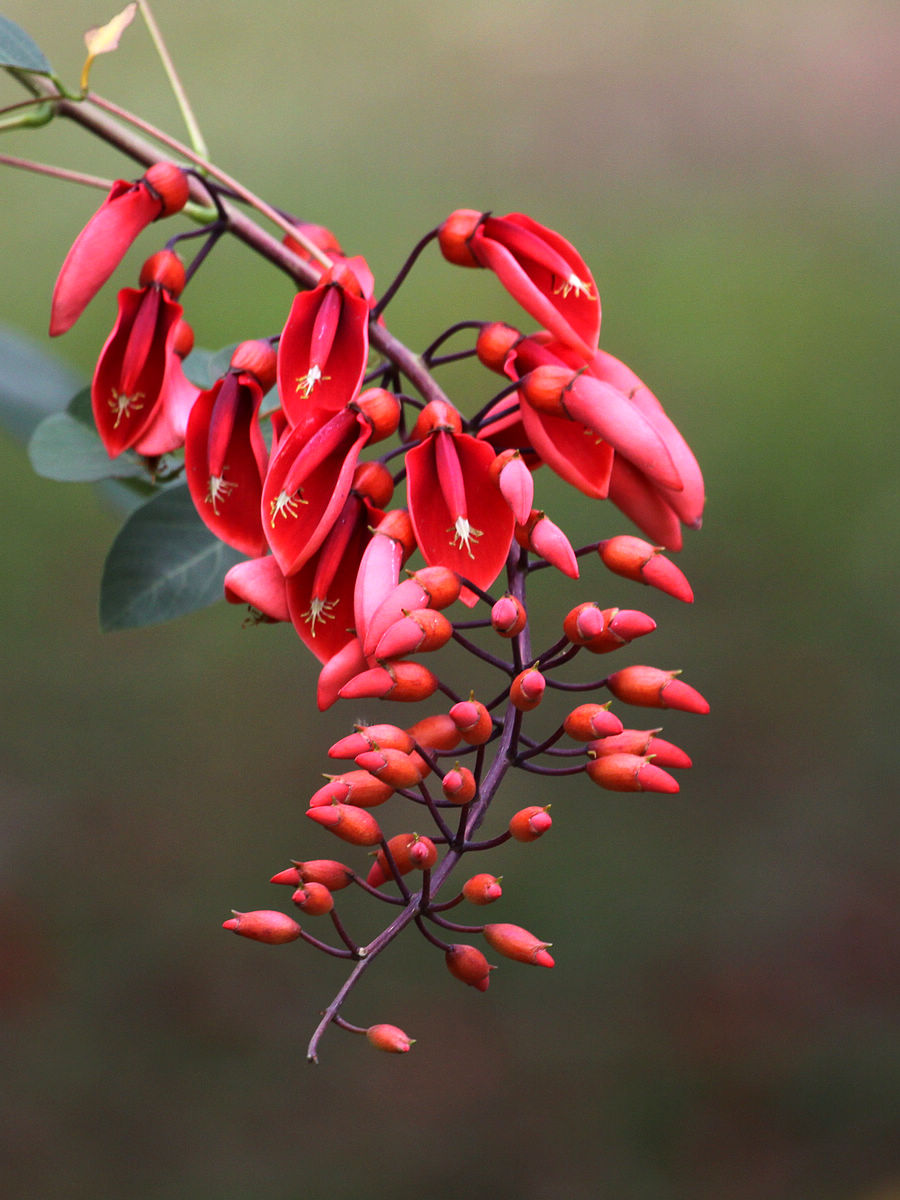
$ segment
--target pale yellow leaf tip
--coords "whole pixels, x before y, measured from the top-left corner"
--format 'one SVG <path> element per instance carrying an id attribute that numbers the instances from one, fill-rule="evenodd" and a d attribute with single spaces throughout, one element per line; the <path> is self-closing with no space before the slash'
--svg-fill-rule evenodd
<path id="1" fill-rule="evenodd" d="M 94 59 L 97 55 L 114 51 L 118 48 L 121 35 L 135 17 L 138 6 L 137 2 L 129 4 L 109 21 L 105 25 L 89 29 L 83 36 L 88 53 L 81 76 L 81 92 L 87 92 L 89 72 Z"/>

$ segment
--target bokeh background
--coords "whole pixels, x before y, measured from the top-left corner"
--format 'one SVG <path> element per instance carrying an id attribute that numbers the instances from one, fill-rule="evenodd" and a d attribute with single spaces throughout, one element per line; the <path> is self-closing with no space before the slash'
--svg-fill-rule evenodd
<path id="1" fill-rule="evenodd" d="M 665 715 L 666 732 L 696 758 L 679 796 L 654 799 L 555 786 L 553 836 L 491 859 L 506 880 L 501 914 L 554 941 L 554 972 L 503 966 L 485 996 L 456 985 L 433 950 L 410 936 L 372 971 L 346 1012 L 352 1020 L 397 1022 L 420 1040 L 402 1060 L 334 1032 L 316 1069 L 303 1061 L 307 1037 L 342 973 L 301 945 L 274 951 L 219 932 L 228 911 L 278 904 L 267 877 L 293 858 L 335 853 L 301 815 L 325 765 L 324 748 L 361 713 L 315 714 L 312 664 L 288 628 L 242 629 L 240 612 L 222 605 L 165 627 L 102 637 L 95 618 L 100 568 L 120 518 L 99 492 L 35 478 L 20 443 L 0 434 L 3 564 L 0 990 L 5 1026 L 0 1087 L 3 1191 L 10 1197 L 261 1198 L 495 1197 L 654 1200 L 890 1200 L 900 1196 L 897 818 L 897 223 L 898 9 L 887 0 L 759 0 L 755 4 L 518 0 L 224 4 L 159 0 L 155 6 L 217 161 L 274 202 L 335 229 L 350 252 L 365 253 L 383 287 L 416 239 L 457 206 L 526 211 L 570 237 L 594 269 L 605 305 L 602 343 L 651 383 L 695 449 L 708 477 L 708 520 L 680 557 L 698 595 L 691 609 L 595 572 L 566 594 L 650 609 L 660 622 L 650 661 L 685 671 L 714 705 L 707 719 Z M 48 301 L 58 263 L 99 197 L 83 189 L 5 169 L 0 179 L 2 318 L 46 346 Z M 288 284 L 237 247 L 218 252 L 189 292 L 198 344 L 212 347 L 278 330 L 291 297 Z M 431 251 L 389 312 L 392 329 L 418 346 L 455 319 L 517 317 L 491 278 L 450 268 Z M 95 64 L 94 87 L 181 134 L 178 118 L 144 30 L 133 26 L 119 53 Z M 82 65 L 81 32 L 112 14 L 95 0 L 2 0 L 2 13 L 26 27 L 73 86 Z M 2 150 L 115 177 L 131 167 L 73 127 L 5 137 Z M 50 404 L 87 377 L 115 312 L 111 284 L 55 352 L 72 376 L 47 390 Z M 575 502 L 540 478 L 541 501 L 581 540 L 629 530 L 618 513 Z M 465 371 L 448 377 L 463 407 L 481 405 L 492 383 Z M 148 233 L 116 279 L 124 286 L 157 241 Z M 521 786 L 509 809 L 549 794 Z"/>

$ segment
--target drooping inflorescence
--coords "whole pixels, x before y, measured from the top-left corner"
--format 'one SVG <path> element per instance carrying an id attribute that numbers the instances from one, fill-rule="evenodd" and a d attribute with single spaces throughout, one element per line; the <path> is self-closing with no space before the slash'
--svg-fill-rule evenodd
<path id="1" fill-rule="evenodd" d="M 241 556 L 221 580 L 228 602 L 248 606 L 255 623 L 290 623 L 318 663 L 317 701 L 322 710 L 345 701 L 428 702 L 426 713 L 408 721 L 389 708 L 380 724 L 359 724 L 327 752 L 336 769 L 306 802 L 311 848 L 337 838 L 347 858 L 295 861 L 271 879 L 290 888 L 294 917 L 274 909 L 233 914 L 223 927 L 269 945 L 301 941 L 352 964 L 347 983 L 326 1010 L 309 1046 L 310 1059 L 330 1024 L 364 1034 L 379 1049 L 405 1053 L 412 1042 L 396 1025 L 353 1026 L 342 1013 L 355 981 L 403 930 L 414 927 L 441 952 L 452 977 L 484 992 L 494 968 L 484 953 L 552 968 L 549 944 L 515 924 L 455 921 L 451 909 L 474 910 L 501 899 L 500 881 L 467 858 L 510 840 L 528 844 L 551 833 L 551 805 L 529 805 L 490 824 L 490 809 L 506 775 L 517 770 L 620 791 L 678 792 L 674 771 L 690 766 L 688 755 L 650 729 L 627 728 L 627 706 L 706 712 L 706 700 L 675 671 L 618 662 L 624 650 L 656 629 L 655 620 L 638 610 L 615 607 L 620 585 L 586 597 L 572 590 L 586 560 L 688 603 L 694 598 L 686 578 L 666 554 L 682 546 L 682 525 L 699 529 L 704 501 L 702 477 L 692 453 L 654 395 L 628 367 L 599 348 L 601 310 L 597 285 L 585 261 L 562 236 L 520 213 L 454 212 L 421 243 L 380 302 L 366 261 L 345 255 L 327 228 L 300 222 L 271 259 L 300 286 L 280 332 L 239 344 L 216 379 L 193 383 L 182 296 L 223 232 L 243 236 L 229 192 L 170 163 L 154 165 L 137 183 L 117 182 L 66 258 L 54 295 L 51 333 L 69 328 L 143 228 L 182 209 L 192 189 L 202 192 L 216 214 L 190 264 L 180 258 L 189 235 L 177 234 L 145 263 L 137 288 L 119 292 L 119 316 L 98 360 L 90 396 L 96 431 L 111 459 L 130 454 L 161 488 L 184 487 L 205 530 Z M 450 264 L 490 270 L 539 328 L 527 334 L 503 322 L 463 322 L 444 331 L 418 356 L 391 336 L 383 314 L 419 253 L 434 239 Z M 619 533 L 575 550 L 561 525 L 540 506 L 540 476 L 550 470 L 589 501 L 609 500 L 649 538 Z M 527 586 L 534 571 L 558 571 L 565 602 L 549 646 L 533 646 Z M 437 382 L 442 362 L 469 355 L 484 365 L 486 401 L 476 414 L 457 406 Z M 388 913 L 382 933 L 361 944 L 340 918 L 340 891 L 360 887 Z M 543 717 L 549 695 L 578 699 L 562 717 Z M 568 666 L 575 658 L 602 666 L 573 683 Z M 441 357 L 447 339 L 467 335 L 465 349 Z M 331 926 L 330 942 L 309 931 L 306 918 Z M 598 656 L 617 654 L 609 671 Z"/>

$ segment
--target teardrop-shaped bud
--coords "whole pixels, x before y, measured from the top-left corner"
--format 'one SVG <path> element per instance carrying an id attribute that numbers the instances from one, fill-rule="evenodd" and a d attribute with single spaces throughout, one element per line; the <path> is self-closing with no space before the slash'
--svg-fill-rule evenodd
<path id="1" fill-rule="evenodd" d="M 600 542 L 597 547 L 600 558 L 611 571 L 626 578 L 652 586 L 687 603 L 693 602 L 693 593 L 689 583 L 681 570 L 661 552 L 663 547 L 655 546 L 641 538 L 628 535 L 620 535 Z"/>
<path id="2" fill-rule="evenodd" d="M 628 753 L 616 753 L 592 759 L 588 763 L 586 769 L 588 776 L 596 783 L 609 790 L 636 792 L 650 791 L 673 794 L 680 790 L 678 782 L 664 770 L 643 757 Z"/>
<path id="3" fill-rule="evenodd" d="M 241 913 L 235 912 L 233 917 L 223 923 L 223 928 L 245 937 L 268 944 L 284 944 L 295 940 L 300 937 L 302 931 L 300 925 L 285 914 L 274 910 L 256 910 L 251 912 Z"/>
<path id="4" fill-rule="evenodd" d="M 541 672 L 533 668 L 528 668 L 515 677 L 510 687 L 509 695 L 511 703 L 521 712 L 530 711 L 539 705 L 543 697 L 547 682 Z"/>
<path id="5" fill-rule="evenodd" d="M 549 805 L 544 807 L 538 806 L 529 806 L 515 813 L 510 820 L 508 828 L 510 833 L 515 840 L 522 842 L 528 842 L 535 841 L 550 829 L 552 825 L 552 819 L 548 811 Z"/>
<path id="6" fill-rule="evenodd" d="M 369 1043 L 376 1048 L 390 1053 L 407 1053 L 416 1040 L 410 1038 L 401 1028 L 388 1024 L 378 1024 L 367 1028 L 366 1035 Z"/>
<path id="7" fill-rule="evenodd" d="M 419 783 L 422 777 L 417 764 L 409 755 L 399 750 L 387 748 L 377 748 L 364 751 L 355 757 L 357 765 L 393 788 L 409 788 Z"/>
<path id="8" fill-rule="evenodd" d="M 322 884 L 310 881 L 299 886 L 292 895 L 292 900 L 295 905 L 310 916 L 323 915 L 333 910 L 334 906 L 333 897 L 329 889 Z"/>
<path id="9" fill-rule="evenodd" d="M 527 622 L 527 615 L 524 605 L 517 597 L 507 594 L 496 601 L 491 610 L 491 626 L 501 637 L 510 638 L 514 637 L 523 630 Z"/>
<path id="10" fill-rule="evenodd" d="M 502 891 L 499 878 L 487 873 L 479 873 L 469 879 L 463 884 L 462 891 L 466 900 L 475 905 L 482 906 L 495 902 L 501 897 Z"/>
<path id="11" fill-rule="evenodd" d="M 335 860 L 323 859 L 298 862 L 294 864 L 299 877 L 298 883 L 315 883 L 322 884 L 331 892 L 339 891 L 351 884 L 356 874 L 347 865 Z"/>
<path id="12" fill-rule="evenodd" d="M 305 815 L 335 834 L 344 841 L 357 845 L 377 845 L 382 839 L 382 834 L 377 822 L 366 809 L 346 804 L 332 804 L 334 805 L 310 808 Z"/>
<path id="13" fill-rule="evenodd" d="M 446 799 L 452 803 L 462 805 L 469 803 L 477 793 L 477 783 L 471 770 L 458 764 L 454 768 L 445 774 L 442 780 L 442 790 Z"/>
<path id="14" fill-rule="evenodd" d="M 480 745 L 486 743 L 490 738 L 493 731 L 493 722 L 489 712 L 485 705 L 478 701 L 472 699 L 459 702 L 450 709 L 449 715 L 456 725 L 464 741 L 471 745 Z"/>
<path id="15" fill-rule="evenodd" d="M 486 991 L 489 985 L 489 973 L 494 967 L 488 963 L 481 951 L 471 945 L 461 944 L 453 944 L 445 953 L 445 961 L 449 971 L 456 978 L 482 992 Z"/>
<path id="16" fill-rule="evenodd" d="M 552 944 L 542 942 L 527 930 L 515 924 L 487 924 L 483 930 L 483 937 L 493 949 L 511 959 L 525 963 L 550 967 L 554 967 L 554 961 L 546 949 Z"/>
<path id="17" fill-rule="evenodd" d="M 564 729 L 568 736 L 579 742 L 588 742 L 596 738 L 621 733 L 623 728 L 621 720 L 609 710 L 610 701 L 605 704 L 587 703 L 578 706 L 569 713 L 564 722 Z"/>
<path id="18" fill-rule="evenodd" d="M 614 696 L 623 701 L 637 706 L 669 708 L 700 714 L 708 714 L 709 704 L 699 692 L 677 678 L 679 671 L 668 671 L 645 665 L 635 665 L 623 669 L 608 677 L 607 686 Z"/>

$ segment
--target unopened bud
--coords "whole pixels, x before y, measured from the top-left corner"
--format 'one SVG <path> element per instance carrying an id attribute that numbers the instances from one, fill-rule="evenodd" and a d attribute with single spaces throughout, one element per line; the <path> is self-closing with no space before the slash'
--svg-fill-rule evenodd
<path id="1" fill-rule="evenodd" d="M 524 928 L 511 924 L 489 924 L 484 927 L 483 935 L 490 946 L 498 952 L 509 958 L 525 963 L 544 966 L 549 968 L 554 966 L 554 961 L 547 951 L 551 944 L 540 941 Z"/>
<path id="2" fill-rule="evenodd" d="M 310 860 L 294 863 L 299 877 L 298 883 L 307 883 L 312 882 L 322 884 L 331 892 L 339 891 L 350 885 L 354 877 L 354 872 L 347 866 L 339 861 L 325 859 L 323 860 Z"/>
<path id="3" fill-rule="evenodd" d="M 587 753 L 596 757 L 602 757 L 618 753 L 630 754 L 651 758 L 656 766 L 674 768 L 689 768 L 692 764 L 690 757 L 679 747 L 654 735 L 660 730 L 643 731 L 626 729 L 620 734 L 599 739 L 588 743 Z"/>
<path id="4" fill-rule="evenodd" d="M 452 803 L 462 805 L 469 803 L 475 796 L 477 791 L 477 784 L 472 771 L 465 767 L 461 767 L 457 762 L 455 767 L 444 775 L 442 782 L 442 788 L 445 798 Z"/>
<path id="5" fill-rule="evenodd" d="M 367 750 L 355 758 L 357 765 L 393 788 L 409 788 L 420 782 L 422 775 L 417 762 L 400 750 L 380 749 Z"/>
<path id="6" fill-rule="evenodd" d="M 361 769 L 329 777 L 328 782 L 316 791 L 310 799 L 308 807 L 315 808 L 335 803 L 348 802 L 362 808 L 375 807 L 385 802 L 394 793 L 394 787 L 388 782 L 375 776 L 367 770 Z"/>
<path id="7" fill-rule="evenodd" d="M 180 257 L 173 251 L 165 249 L 152 254 L 143 264 L 139 278 L 139 284 L 142 288 L 157 285 L 163 288 L 175 299 L 179 297 L 186 283 L 186 272 Z"/>
<path id="8" fill-rule="evenodd" d="M 494 967 L 488 963 L 483 953 L 473 946 L 462 944 L 454 944 L 445 953 L 445 960 L 449 971 L 456 978 L 482 992 L 486 991 L 489 985 L 489 973 Z"/>
<path id="9" fill-rule="evenodd" d="M 463 884 L 462 891 L 464 896 L 470 903 L 481 906 L 493 903 L 501 897 L 502 891 L 499 878 L 486 873 L 480 873 L 470 878 Z"/>
<path id="10" fill-rule="evenodd" d="M 509 691 L 510 701 L 518 711 L 530 711 L 538 706 L 543 698 L 546 685 L 545 677 L 537 670 L 533 668 L 528 668 L 515 677 Z"/>
<path id="11" fill-rule="evenodd" d="M 661 552 L 663 548 L 631 535 L 621 535 L 599 542 L 598 552 L 605 565 L 615 573 L 638 582 L 650 585 L 687 603 L 693 602 L 693 593 L 689 583 L 681 570 Z"/>
<path id="12" fill-rule="evenodd" d="M 327 806 L 308 808 L 306 816 L 337 835 L 341 839 L 354 845 L 374 845 L 381 841 L 382 834 L 378 823 L 368 810 L 350 805 L 337 803 Z"/>
<path id="13" fill-rule="evenodd" d="M 245 913 L 234 912 L 233 917 L 223 923 L 223 928 L 230 930 L 242 936 L 268 944 L 284 944 L 295 940 L 300 937 L 302 931 L 300 925 L 285 914 L 274 910 L 256 910 Z"/>
<path id="14" fill-rule="evenodd" d="M 330 890 L 322 884 L 311 882 L 300 885 L 292 896 L 292 901 L 303 911 L 309 915 L 322 915 L 331 911 L 334 907 L 334 901 Z"/>
<path id="15" fill-rule="evenodd" d="M 276 352 L 267 340 L 253 340 L 240 343 L 231 355 L 231 369 L 238 372 L 245 372 L 254 376 L 264 391 L 268 391 L 275 383 L 277 358 Z"/>
<path id="16" fill-rule="evenodd" d="M 387 845 L 396 872 L 401 875 L 405 875 L 416 869 L 425 869 L 433 865 L 437 860 L 437 848 L 430 838 L 414 833 L 401 833 L 388 840 Z M 383 849 L 379 849 L 366 881 L 372 886 L 377 887 L 395 877 L 389 861 Z"/>
<path id="17" fill-rule="evenodd" d="M 452 264 L 467 267 L 480 267 L 481 265 L 472 254 L 469 245 L 469 240 L 484 219 L 484 214 L 475 210 L 461 209 L 453 212 L 440 226 L 438 234 L 438 243 L 444 258 Z"/>
<path id="18" fill-rule="evenodd" d="M 491 610 L 491 626 L 501 637 L 510 638 L 514 637 L 524 629 L 527 619 L 527 614 L 524 606 L 517 597 L 507 594 L 496 601 Z"/>
<path id="19" fill-rule="evenodd" d="M 534 497 L 534 487 L 533 476 L 518 450 L 508 449 L 498 454 L 491 466 L 489 473 L 491 478 L 495 481 L 517 522 L 524 524 L 529 519 Z"/>
<path id="20" fill-rule="evenodd" d="M 455 749 L 461 740 L 459 731 L 451 716 L 445 712 L 424 717 L 406 730 L 417 744 L 427 750 L 448 751 Z"/>
<path id="21" fill-rule="evenodd" d="M 680 790 L 678 782 L 664 770 L 643 757 L 627 753 L 614 753 L 588 761 L 586 769 L 588 776 L 596 783 L 609 790 L 636 792 L 650 791 L 674 794 Z"/>
<path id="22" fill-rule="evenodd" d="M 635 665 L 621 670 L 608 677 L 607 685 L 614 696 L 627 703 L 639 706 L 676 709 L 699 714 L 709 713 L 709 704 L 699 692 L 677 678 L 679 671 L 667 671 L 646 665 Z"/>
<path id="23" fill-rule="evenodd" d="M 386 1024 L 377 1024 L 367 1029 L 366 1034 L 368 1040 L 374 1047 L 387 1052 L 398 1053 L 407 1053 L 416 1040 L 410 1038 L 404 1031 L 394 1025 Z"/>
<path id="24" fill-rule="evenodd" d="M 542 510 L 533 510 L 525 525 L 517 524 L 515 531 L 516 540 L 520 545 L 541 557 L 571 578 L 579 578 L 579 572 L 576 558 L 570 542 L 562 530 L 549 519 Z"/>
<path id="25" fill-rule="evenodd" d="M 476 351 L 479 361 L 489 369 L 499 374 L 503 373 L 506 360 L 509 353 L 521 340 L 523 335 L 518 330 L 502 322 L 491 322 L 482 326 L 476 341 Z"/>
<path id="26" fill-rule="evenodd" d="M 490 714 L 485 705 L 478 701 L 471 700 L 459 702 L 452 707 L 449 713 L 464 741 L 471 745 L 480 745 L 488 742 L 493 730 L 493 724 Z"/>
<path id="27" fill-rule="evenodd" d="M 592 641 L 602 635 L 606 627 L 606 619 L 604 613 L 595 602 L 583 602 L 568 612 L 564 620 L 563 625 L 564 632 L 569 641 L 578 646 L 589 646 Z"/>
<path id="28" fill-rule="evenodd" d="M 569 713 L 564 722 L 565 732 L 576 741 L 588 742 L 596 738 L 621 733 L 623 728 L 621 720 L 609 710 L 610 701 L 605 704 L 588 703 L 578 706 Z"/>
<path id="29" fill-rule="evenodd" d="M 339 690 L 339 696 L 345 699 L 378 698 L 407 702 L 425 699 L 436 691 L 438 686 L 437 677 L 427 668 L 418 662 L 392 661 L 365 671 L 355 676 Z"/>
<path id="30" fill-rule="evenodd" d="M 379 639 L 374 654 L 379 659 L 391 659 L 412 653 L 423 653 L 439 649 L 449 641 L 453 633 L 453 625 L 441 612 L 428 608 L 411 610 L 388 627 Z"/>
<path id="31" fill-rule="evenodd" d="M 397 726 L 389 724 L 376 724 L 367 726 L 357 726 L 356 731 L 333 744 L 328 751 L 329 757 L 337 759 L 355 759 L 357 755 L 373 749 L 395 749 L 408 753 L 413 749 L 414 740 L 409 733 Z"/>
<path id="32" fill-rule="evenodd" d="M 172 162 L 159 162 L 150 166 L 143 177 L 144 182 L 157 194 L 162 202 L 162 209 L 160 216 L 170 216 L 182 210 L 189 199 L 189 180 L 183 169 Z"/>
<path id="33" fill-rule="evenodd" d="M 523 809 L 514 814 L 509 823 L 509 831 L 513 838 L 521 842 L 528 842 L 535 841 L 551 828 L 553 822 L 548 810 L 550 805 L 545 807 L 530 806 Z"/>

